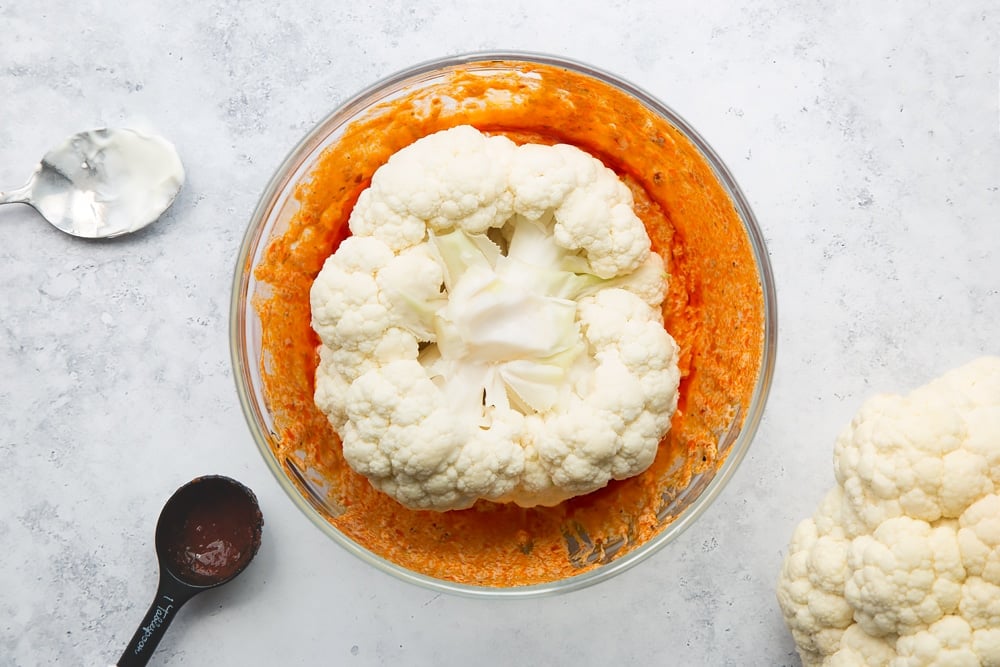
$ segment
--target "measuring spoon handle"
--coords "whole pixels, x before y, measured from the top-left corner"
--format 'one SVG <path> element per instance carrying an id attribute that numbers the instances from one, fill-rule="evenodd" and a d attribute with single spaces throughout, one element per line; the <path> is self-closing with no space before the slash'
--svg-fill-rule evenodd
<path id="1" fill-rule="evenodd" d="M 180 608 L 187 601 L 199 590 L 183 584 L 165 572 L 161 574 L 159 585 L 154 600 L 131 640 L 114 667 L 141 667 L 145 666 Z"/>

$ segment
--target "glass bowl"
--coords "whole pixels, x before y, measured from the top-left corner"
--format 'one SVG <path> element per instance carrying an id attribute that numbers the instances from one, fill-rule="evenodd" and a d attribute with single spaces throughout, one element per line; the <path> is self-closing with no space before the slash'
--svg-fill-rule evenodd
<path id="1" fill-rule="evenodd" d="M 743 194 L 718 156 L 684 119 L 647 93 L 611 74 L 564 58 L 517 52 L 492 52 L 441 58 L 390 76 L 348 100 L 319 123 L 292 149 L 263 192 L 240 248 L 232 289 L 231 348 L 238 394 L 256 445 L 285 492 L 317 527 L 349 551 L 394 576 L 441 591 L 488 597 L 529 597 L 577 589 L 612 577 L 663 548 L 696 520 L 723 489 L 748 451 L 769 392 L 775 355 L 776 311 L 772 274 L 760 230 Z M 333 430 L 312 403 L 317 340 L 309 327 L 308 285 L 345 231 L 344 220 L 374 171 L 392 153 L 424 135 L 462 122 L 522 140 L 574 143 L 614 168 L 637 194 L 637 208 L 670 272 L 670 285 L 664 307 L 666 325 L 682 348 L 679 410 L 650 470 L 553 508 L 526 509 L 480 502 L 473 509 L 443 513 L 409 511 L 382 496 L 345 465 Z"/>

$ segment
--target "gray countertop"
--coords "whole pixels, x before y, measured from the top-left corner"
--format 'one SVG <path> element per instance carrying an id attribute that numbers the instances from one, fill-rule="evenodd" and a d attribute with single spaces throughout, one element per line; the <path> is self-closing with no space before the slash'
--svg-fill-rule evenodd
<path id="1" fill-rule="evenodd" d="M 259 557 L 236 583 L 196 598 L 179 614 L 152 665 L 799 665 L 775 600 L 775 582 L 790 534 L 832 483 L 832 441 L 867 395 L 908 389 L 981 354 L 1000 351 L 1000 191 L 1000 20 L 995 2 L 700 2 L 619 1 L 467 3 L 450 0 L 357 3 L 226 1 L 138 3 L 14 2 L 0 5 L 0 188 L 20 186 L 45 150 L 76 130 L 141 123 L 173 139 L 188 169 L 187 185 L 169 214 L 144 232 L 108 243 L 66 237 L 21 205 L 0 208 L 0 636 L 0 665 L 104 665 L 116 660 L 152 599 L 157 577 L 151 537 L 162 502 L 183 482 L 206 472 L 233 475 L 256 490 L 268 524 Z M 751 452 L 712 508 L 675 542 L 617 578 L 579 592 L 545 599 L 497 602 L 446 596 L 401 582 L 368 566 L 323 536 L 286 498 L 252 443 L 235 391 L 228 347 L 230 285 L 237 249 L 263 186 L 293 144 L 336 104 L 385 75 L 436 56 L 490 48 L 539 51 L 581 59 L 637 83 L 687 118 L 727 162 L 759 218 L 773 261 L 779 306 L 779 350 L 771 397 Z"/>

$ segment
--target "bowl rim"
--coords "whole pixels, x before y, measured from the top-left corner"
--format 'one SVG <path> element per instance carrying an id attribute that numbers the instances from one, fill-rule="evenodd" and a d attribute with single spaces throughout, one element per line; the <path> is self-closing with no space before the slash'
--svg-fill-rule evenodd
<path id="1" fill-rule="evenodd" d="M 268 181 L 251 216 L 237 255 L 230 297 L 230 353 L 234 380 L 242 411 L 255 442 L 269 469 L 292 501 L 318 528 L 349 552 L 393 577 L 434 591 L 479 598 L 533 598 L 578 590 L 607 580 L 643 562 L 677 538 L 709 508 L 735 474 L 757 432 L 771 388 L 777 349 L 777 306 L 773 274 L 762 231 L 748 201 L 720 156 L 680 114 L 645 90 L 608 71 L 568 57 L 532 51 L 508 50 L 488 50 L 459 53 L 426 60 L 377 80 L 344 101 L 313 125 L 287 154 Z M 763 301 L 763 333 L 760 369 L 739 434 L 729 446 L 723 463 L 712 473 L 700 495 L 671 522 L 647 542 L 605 564 L 565 579 L 531 585 L 501 588 L 458 583 L 417 573 L 375 554 L 334 528 L 296 487 L 269 446 L 249 370 L 245 347 L 247 292 L 252 276 L 252 260 L 259 251 L 266 221 L 279 202 L 278 198 L 326 136 L 323 130 L 336 119 L 383 90 L 437 70 L 490 61 L 503 61 L 550 65 L 595 78 L 630 95 L 672 124 L 696 146 L 729 196 L 748 237 L 761 286 Z"/>

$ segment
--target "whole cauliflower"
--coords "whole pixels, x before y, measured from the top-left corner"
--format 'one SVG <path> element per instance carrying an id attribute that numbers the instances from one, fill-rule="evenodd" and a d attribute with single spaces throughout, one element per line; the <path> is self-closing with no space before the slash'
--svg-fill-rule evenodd
<path id="1" fill-rule="evenodd" d="M 1000 667 L 1000 357 L 985 357 L 950 372 L 905 396 L 881 395 L 870 398 L 836 441 L 834 456 L 836 485 L 827 495 L 813 517 L 802 522 L 795 531 L 778 582 L 777 599 L 806 667 Z"/>
<path id="2" fill-rule="evenodd" d="M 665 330 L 660 308 L 665 292 L 665 269 L 633 207 L 632 192 L 601 161 L 571 146 L 516 145 L 504 136 L 487 136 L 467 125 L 426 136 L 390 157 L 358 199 L 348 222 L 352 233 L 326 262 L 311 288 L 312 325 L 322 341 L 314 398 L 342 439 L 345 460 L 378 488 L 409 507 L 439 510 L 467 508 L 480 499 L 530 506 L 550 505 L 642 472 L 651 464 L 676 408 L 679 378 L 677 345 Z"/>

